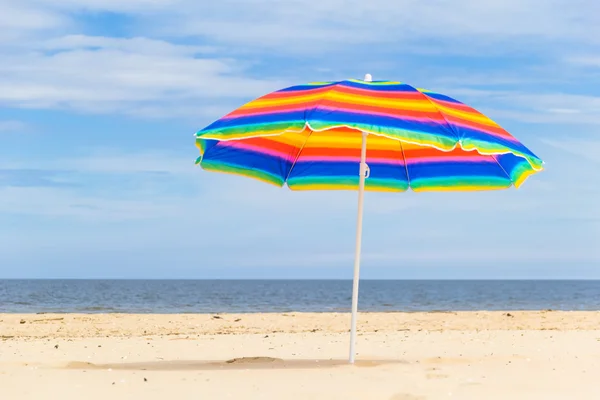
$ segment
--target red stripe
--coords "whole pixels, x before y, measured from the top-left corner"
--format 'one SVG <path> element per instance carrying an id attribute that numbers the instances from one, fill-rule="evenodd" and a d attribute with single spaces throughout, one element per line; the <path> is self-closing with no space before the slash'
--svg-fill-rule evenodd
<path id="1" fill-rule="evenodd" d="M 423 147 L 416 148 L 412 147 L 403 151 L 407 159 L 410 158 L 418 158 L 439 157 L 446 156 L 450 158 L 455 156 L 466 157 L 483 157 L 476 151 L 466 151 L 459 147 L 449 152 L 444 152 L 431 147 L 427 147 L 423 146 Z"/>
<path id="2" fill-rule="evenodd" d="M 267 137 L 256 137 L 242 140 L 224 141 L 219 142 L 217 145 L 236 147 L 240 148 L 244 148 L 245 145 L 259 147 L 287 154 L 297 152 L 298 147 L 281 142 L 270 139 Z"/>

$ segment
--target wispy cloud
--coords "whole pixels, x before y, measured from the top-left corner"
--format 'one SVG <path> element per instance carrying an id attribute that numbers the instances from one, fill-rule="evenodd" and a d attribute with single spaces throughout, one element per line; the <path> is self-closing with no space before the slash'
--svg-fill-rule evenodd
<path id="1" fill-rule="evenodd" d="M 46 169 L 0 169 L 0 188 L 3 187 L 69 187 L 74 185 L 68 181 L 61 178 L 61 173 L 54 171 L 50 171 Z"/>
<path id="2" fill-rule="evenodd" d="M 38 187 L 0 187 L 0 214 L 9 215 L 33 215 L 45 217 L 66 217 L 86 220 L 105 221 L 121 221 L 154 218 L 163 218 L 180 214 L 176 203 L 165 201 L 113 199 L 100 198 L 95 196 L 87 196 L 67 189 L 59 190 L 55 188 L 36 186 Z"/>
<path id="3" fill-rule="evenodd" d="M 304 79 L 343 78 L 356 75 L 355 69 L 404 69 L 402 76 L 386 76 L 381 78 L 402 79 L 406 76 L 424 79 L 424 84 L 444 83 L 457 78 L 465 63 L 443 65 L 437 60 L 424 59 L 385 66 L 398 52 L 415 57 L 456 52 L 480 59 L 503 56 L 516 62 L 535 52 L 545 55 L 524 74 L 524 69 L 511 73 L 504 68 L 494 72 L 464 71 L 454 93 L 474 85 L 484 89 L 494 86 L 494 91 L 484 90 L 477 95 L 480 100 L 492 103 L 488 107 L 506 117 L 528 122 L 572 122 L 598 123 L 596 100 L 592 95 L 534 89 L 515 93 L 499 92 L 497 86 L 535 85 L 558 78 L 572 81 L 578 77 L 558 73 L 566 56 L 592 65 L 595 59 L 580 54 L 594 54 L 600 44 L 600 29 L 592 16 L 599 7 L 591 0 L 516 1 L 489 1 L 484 5 L 472 0 L 422 2 L 406 0 L 392 4 L 387 0 L 359 1 L 325 0 L 308 5 L 298 0 L 283 2 L 268 0 L 226 0 L 210 5 L 189 0 L 135 0 L 124 3 L 116 0 L 24 0 L 16 7 L 14 2 L 0 0 L 6 10 L 7 32 L 28 32 L 35 40 L 14 41 L 0 49 L 0 104 L 11 107 L 73 110 L 91 113 L 117 113 L 146 118 L 187 116 L 216 118 L 246 100 Z M 91 12 L 127 14 L 133 22 L 128 29 L 133 38 L 111 37 L 107 26 L 105 36 L 91 36 L 78 33 L 84 30 L 74 16 Z M 296 58 L 297 68 L 271 69 L 272 59 L 284 54 Z M 339 59 L 354 67 L 340 66 Z"/>
<path id="4" fill-rule="evenodd" d="M 36 50 L 72 51 L 79 50 L 98 50 L 108 48 L 114 50 L 142 54 L 176 56 L 197 56 L 203 54 L 209 54 L 217 52 L 217 48 L 212 46 L 182 45 L 175 45 L 167 41 L 142 37 L 124 38 L 97 36 L 75 35 L 67 35 L 47 40 L 36 44 Z"/>
<path id="5" fill-rule="evenodd" d="M 0 159 L 0 221 L 19 221 L 19 229 L 7 228 L 0 233 L 18 262 L 31 240 L 39 239 L 40 258 L 48 256 L 89 258 L 89 254 L 105 253 L 109 264 L 126 254 L 145 265 L 160 258 L 172 266 L 174 258 L 185 264 L 200 257 L 215 266 L 350 266 L 353 256 L 356 203 L 355 192 L 293 192 L 235 176 L 208 173 L 192 165 L 196 154 L 192 134 L 207 119 L 219 117 L 247 100 L 285 86 L 310 80 L 343 79 L 371 72 L 378 79 L 396 79 L 449 94 L 472 105 L 504 124 L 547 162 L 546 169 L 518 190 L 477 193 L 367 193 L 365 205 L 365 263 L 392 267 L 409 263 L 495 265 L 521 260 L 542 265 L 558 261 L 600 262 L 596 239 L 600 228 L 599 188 L 597 181 L 600 70 L 597 55 L 600 50 L 599 5 L 592 0 L 392 1 L 323 0 L 318 2 L 262 0 L 225 0 L 211 3 L 188 0 L 0 0 L 0 126 L 3 153 Z M 39 135 L 10 135 L 42 121 L 44 128 Z M 194 120 L 182 139 L 180 119 Z"/>
<path id="6" fill-rule="evenodd" d="M 355 45 L 387 42 L 402 46 L 417 42 L 432 46 L 465 44 L 472 48 L 474 44 L 487 42 L 491 52 L 496 52 L 501 45 L 508 45 L 507 51 L 527 45 L 527 39 L 572 40 L 594 40 L 591 35 L 599 29 L 592 15 L 599 7 L 592 1 L 577 1 L 577 7 L 572 2 L 556 0 L 552 1 L 489 1 L 484 4 L 470 0 L 452 1 L 438 0 L 426 3 L 410 0 L 391 3 L 387 0 L 361 1 L 324 0 L 310 5 L 298 0 L 282 2 L 267 0 L 229 0 L 209 5 L 188 1 L 180 1 L 163 20 L 167 22 L 158 27 L 177 35 L 199 35 L 227 43 L 280 48 L 285 51 L 300 51 L 321 50 L 337 45 L 351 43 Z M 242 31 L 234 28 L 241 24 L 248 27 Z M 232 16 L 230 9 L 237 9 L 236 15 Z M 534 18 L 531 11 L 536 9 Z"/>
<path id="7" fill-rule="evenodd" d="M 27 126 L 24 122 L 15 120 L 0 120 L 0 133 L 11 133 L 25 130 Z"/>
<path id="8" fill-rule="evenodd" d="M 596 55 L 588 55 L 586 56 L 576 56 L 570 57 L 566 60 L 572 64 L 592 67 L 600 67 L 600 58 Z"/>
<path id="9" fill-rule="evenodd" d="M 41 43 L 41 48 L 58 50 L 50 53 L 36 52 L 0 56 L 0 104 L 30 108 L 55 108 L 81 110 L 89 112 L 138 114 L 147 115 L 149 106 L 157 114 L 168 114 L 180 107 L 197 115 L 205 115 L 225 100 L 252 97 L 280 87 L 284 82 L 255 79 L 244 76 L 244 67 L 234 60 L 201 57 L 207 49 L 201 46 L 174 45 L 163 41 L 139 38 L 135 39 L 119 39 L 99 37 L 72 36 Z M 209 98 L 211 102 L 205 107 Z"/>
<path id="10" fill-rule="evenodd" d="M 32 33 L 36 33 L 63 26 L 68 23 L 68 17 L 60 13 L 54 12 L 46 8 L 41 8 L 31 1 L 25 1 L 17 2 L 9 0 L 0 0 L 0 6 L 3 10 L 0 14 L 0 25 L 3 29 L 0 32 L 0 43 L 9 43 L 10 40 L 22 39 Z"/>
<path id="11" fill-rule="evenodd" d="M 508 118 L 524 122 L 533 123 L 587 124 L 600 124 L 600 96 L 553 92 L 547 93 L 531 93 L 519 91 L 463 88 L 448 88 L 446 92 L 467 103 L 474 103 L 483 104 L 487 113 L 497 117 Z"/>
<path id="12" fill-rule="evenodd" d="M 600 162 L 600 140 L 595 140 L 590 138 L 586 139 L 576 139 L 570 138 L 567 140 L 561 140 L 542 139 L 542 142 L 565 152 L 568 152 L 583 157 L 588 160 L 598 163 Z"/>

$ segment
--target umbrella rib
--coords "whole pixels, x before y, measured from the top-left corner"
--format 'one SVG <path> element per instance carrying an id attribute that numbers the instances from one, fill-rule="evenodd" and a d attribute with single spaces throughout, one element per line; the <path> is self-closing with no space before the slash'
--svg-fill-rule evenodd
<path id="1" fill-rule="evenodd" d="M 299 157 L 303 150 L 306 144 L 313 132 L 314 131 L 310 130 L 304 142 L 300 148 L 292 164 L 284 182 L 287 184 L 289 178 L 293 169 L 298 161 Z"/>
<path id="2" fill-rule="evenodd" d="M 448 120 L 444 114 L 438 107 L 435 103 L 427 94 L 422 92 L 417 89 L 414 90 L 416 90 L 427 100 L 429 104 L 431 104 L 439 115 L 441 116 L 449 130 L 455 135 L 456 135 L 457 144 L 462 148 L 462 138 L 461 138 L 459 133 L 454 127 Z"/>
<path id="3" fill-rule="evenodd" d="M 402 141 L 398 140 L 402 154 L 402 158 L 403 157 L 406 174 L 408 186 L 409 189 L 411 187 L 410 182 L 410 180 L 408 168 L 406 156 L 403 148 Z"/>
<path id="4" fill-rule="evenodd" d="M 511 176 L 510 176 L 504 168 L 499 162 L 496 157 L 496 155 L 491 155 L 491 156 L 496 163 L 504 173 L 513 185 L 514 185 L 514 183 Z"/>

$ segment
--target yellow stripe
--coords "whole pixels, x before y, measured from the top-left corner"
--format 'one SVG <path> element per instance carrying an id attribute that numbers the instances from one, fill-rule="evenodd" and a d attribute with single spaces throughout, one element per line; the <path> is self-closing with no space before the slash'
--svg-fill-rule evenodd
<path id="1" fill-rule="evenodd" d="M 292 184 L 289 188 L 294 191 L 303 191 L 326 190 L 357 190 L 359 185 L 331 184 Z M 373 185 L 373 186 L 366 185 L 365 188 L 366 191 L 377 192 L 404 192 L 404 190 L 382 186 Z"/>
<path id="2" fill-rule="evenodd" d="M 329 131 L 318 132 L 314 132 L 307 141 L 305 148 L 320 148 L 324 147 L 331 148 L 349 148 L 360 149 L 362 144 L 362 134 L 357 131 L 355 135 L 353 135 L 346 131 L 344 135 L 336 134 L 336 130 L 327 130 Z M 374 135 L 369 135 L 367 139 L 367 148 L 370 150 L 392 150 L 401 151 L 400 142 L 397 140 Z"/>
<path id="3" fill-rule="evenodd" d="M 467 191 L 477 191 L 500 190 L 505 189 L 511 186 L 487 186 L 475 185 L 461 185 L 459 186 L 436 186 L 417 188 L 411 188 L 415 192 L 444 192 Z"/>
<path id="4" fill-rule="evenodd" d="M 490 126 L 495 127 L 500 127 L 497 123 L 488 117 L 474 110 L 474 112 L 470 112 L 459 110 L 452 108 L 440 105 L 439 103 L 436 103 L 438 109 L 444 113 L 453 116 L 460 118 L 467 121 L 476 122 L 481 124 Z"/>
<path id="5" fill-rule="evenodd" d="M 331 137 L 323 135 L 315 135 L 310 137 L 305 146 L 305 148 L 321 147 L 342 148 L 360 148 L 362 144 L 362 140 L 360 136 L 354 137 L 349 136 L 345 137 L 333 136 Z"/>
<path id="6" fill-rule="evenodd" d="M 531 169 L 523 172 L 522 174 L 514 183 L 515 188 L 517 188 L 517 189 L 525 182 L 527 178 L 539 171 L 536 171 L 532 169 Z"/>
<path id="7" fill-rule="evenodd" d="M 268 95 L 245 104 L 238 109 L 252 109 L 289 105 L 304 103 L 313 102 L 317 101 L 323 98 L 323 93 L 316 93 L 318 94 L 303 95 L 293 96 L 282 98 L 276 98 Z"/>
<path id="8" fill-rule="evenodd" d="M 305 131 L 301 133 L 286 133 L 275 136 L 266 136 L 262 138 L 271 142 L 280 143 L 297 147 L 302 146 L 306 142 L 305 148 L 314 147 L 356 148 L 360 148 L 362 144 L 362 133 L 357 130 L 353 131 L 348 129 L 341 130 L 332 129 L 318 132 Z M 383 136 L 369 135 L 367 139 L 368 149 L 378 150 L 393 149 L 400 151 L 400 144 L 398 140 L 388 138 Z M 310 133 L 310 139 L 306 140 Z"/>
<path id="9" fill-rule="evenodd" d="M 264 139 L 273 142 L 298 147 L 302 146 L 305 142 L 307 137 L 311 132 L 306 130 L 301 133 L 285 133 L 280 135 L 274 136 L 266 136 L 262 138 Z"/>

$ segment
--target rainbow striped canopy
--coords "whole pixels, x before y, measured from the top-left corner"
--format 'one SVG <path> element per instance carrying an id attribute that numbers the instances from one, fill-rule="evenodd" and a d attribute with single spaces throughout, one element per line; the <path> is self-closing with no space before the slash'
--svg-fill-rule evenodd
<path id="1" fill-rule="evenodd" d="M 377 81 L 348 80 L 337 82 L 320 82 L 290 87 L 266 95 L 250 102 L 196 133 L 196 142 L 201 155 L 196 162 L 205 170 L 239 174 L 280 186 L 286 184 L 291 190 L 358 189 L 362 132 L 368 133 L 366 161 L 371 172 L 364 189 L 372 191 L 406 191 L 409 187 L 416 191 L 485 190 L 519 187 L 531 174 L 542 170 L 543 161 L 496 123 L 476 110 L 448 96 L 393 81 Z"/>

